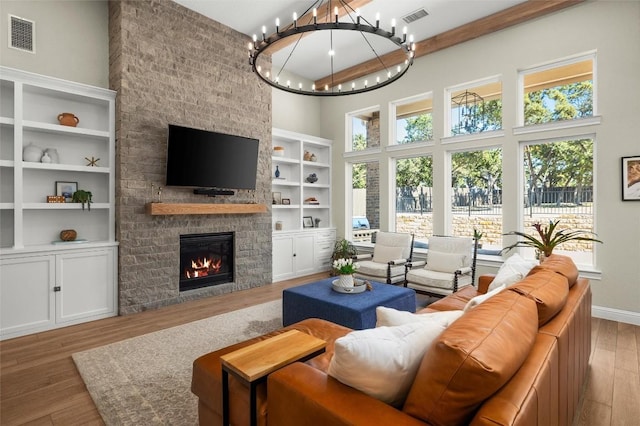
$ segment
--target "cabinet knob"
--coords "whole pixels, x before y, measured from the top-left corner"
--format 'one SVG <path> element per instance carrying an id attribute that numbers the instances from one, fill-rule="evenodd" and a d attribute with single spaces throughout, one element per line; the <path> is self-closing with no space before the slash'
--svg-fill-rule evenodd
<path id="1" fill-rule="evenodd" d="M 61 286 L 56 286 L 53 288 L 54 292 L 60 292 L 61 290 Z"/>

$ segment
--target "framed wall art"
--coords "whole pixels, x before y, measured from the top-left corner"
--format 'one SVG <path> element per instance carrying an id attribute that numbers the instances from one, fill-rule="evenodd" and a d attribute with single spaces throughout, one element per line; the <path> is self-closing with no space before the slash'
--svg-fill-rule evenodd
<path id="1" fill-rule="evenodd" d="M 75 193 L 78 189 L 78 182 L 56 181 L 55 184 L 55 190 L 56 190 L 55 194 L 58 196 L 62 196 L 65 198 L 65 202 L 71 202 L 73 193 Z"/>
<path id="2" fill-rule="evenodd" d="M 307 216 L 303 217 L 303 228 L 312 228 L 314 227 L 313 222 L 313 218 L 310 216 Z"/>
<path id="3" fill-rule="evenodd" d="M 640 201 L 640 155 L 636 156 L 622 157 L 622 201 Z"/>

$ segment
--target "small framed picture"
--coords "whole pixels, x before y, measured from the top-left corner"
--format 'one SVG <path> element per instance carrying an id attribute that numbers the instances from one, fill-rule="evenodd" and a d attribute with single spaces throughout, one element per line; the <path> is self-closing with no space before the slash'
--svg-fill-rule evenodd
<path id="1" fill-rule="evenodd" d="M 283 204 L 282 203 L 282 199 L 281 192 L 272 192 L 272 198 L 273 196 L 272 203 L 272 204 L 277 205 Z"/>
<path id="2" fill-rule="evenodd" d="M 303 217 L 303 228 L 313 228 L 313 218 L 310 216 L 307 216 Z"/>
<path id="3" fill-rule="evenodd" d="M 75 193 L 78 189 L 78 182 L 56 181 L 55 186 L 56 195 L 65 197 L 65 202 L 71 202 L 73 193 Z"/>
<path id="4" fill-rule="evenodd" d="M 640 155 L 638 156 L 626 157 L 622 157 L 622 201 L 640 201 Z"/>
<path id="5" fill-rule="evenodd" d="M 282 198 L 281 203 L 282 201 L 282 205 L 289 205 L 291 204 L 290 199 L 286 198 Z"/>

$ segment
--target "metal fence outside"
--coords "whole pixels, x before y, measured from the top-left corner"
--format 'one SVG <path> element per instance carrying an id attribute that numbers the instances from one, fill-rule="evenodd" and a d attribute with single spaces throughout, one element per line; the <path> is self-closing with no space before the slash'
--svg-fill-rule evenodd
<path id="1" fill-rule="evenodd" d="M 527 215 L 570 213 L 589 215 L 593 213 L 593 188 L 547 188 L 541 189 L 537 188 L 525 194 L 523 204 Z M 502 215 L 502 189 L 496 189 L 492 191 L 482 188 L 454 188 L 451 198 L 452 213 L 456 214 L 477 215 Z M 398 187 L 396 191 L 396 213 L 416 213 L 420 214 L 431 213 L 433 205 L 432 188 L 428 187 L 421 187 L 417 189 L 410 187 Z"/>

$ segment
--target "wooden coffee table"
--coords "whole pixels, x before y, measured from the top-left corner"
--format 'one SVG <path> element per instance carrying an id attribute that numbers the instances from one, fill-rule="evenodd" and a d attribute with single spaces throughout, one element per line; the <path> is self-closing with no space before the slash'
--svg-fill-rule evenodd
<path id="1" fill-rule="evenodd" d="M 257 425 L 256 389 L 258 383 L 265 380 L 269 374 L 293 362 L 306 360 L 314 357 L 324 352 L 327 342 L 297 330 L 291 330 L 286 332 L 226 354 L 220 357 L 222 366 L 223 418 L 223 425 L 229 425 L 229 406 L 228 373 L 232 374 L 249 385 L 250 389 L 250 395 L 251 425 Z"/>

